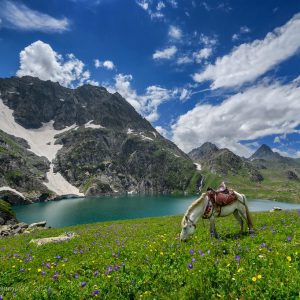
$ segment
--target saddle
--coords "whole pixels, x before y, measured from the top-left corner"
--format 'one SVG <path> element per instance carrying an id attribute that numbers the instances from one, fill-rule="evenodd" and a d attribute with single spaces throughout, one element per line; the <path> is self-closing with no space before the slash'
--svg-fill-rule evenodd
<path id="1" fill-rule="evenodd" d="M 211 188 L 208 188 L 207 193 L 208 196 L 212 203 L 217 206 L 225 206 L 230 204 L 237 200 L 237 197 L 235 193 L 224 186 L 225 188 L 222 187 L 221 189 L 215 190 Z"/>

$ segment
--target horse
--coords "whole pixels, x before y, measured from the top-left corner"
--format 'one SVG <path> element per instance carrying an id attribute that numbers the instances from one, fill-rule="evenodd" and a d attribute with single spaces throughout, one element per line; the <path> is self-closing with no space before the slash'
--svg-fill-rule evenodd
<path id="1" fill-rule="evenodd" d="M 183 217 L 181 224 L 182 229 L 180 235 L 180 240 L 185 241 L 195 232 L 196 226 L 200 218 L 209 219 L 210 223 L 210 232 L 212 237 L 219 237 L 215 227 L 215 217 L 224 217 L 233 214 L 239 223 L 241 230 L 241 234 L 243 231 L 243 220 L 245 220 L 248 226 L 249 233 L 254 233 L 253 224 L 247 203 L 246 196 L 235 191 L 232 192 L 236 195 L 236 200 L 230 204 L 223 206 L 218 210 L 216 206 L 212 202 L 210 198 L 208 193 L 202 193 L 201 196 L 190 205 Z"/>

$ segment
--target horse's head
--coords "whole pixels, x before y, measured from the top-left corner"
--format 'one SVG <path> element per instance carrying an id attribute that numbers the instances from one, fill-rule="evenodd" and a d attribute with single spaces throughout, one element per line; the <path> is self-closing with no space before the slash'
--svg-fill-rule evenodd
<path id="1" fill-rule="evenodd" d="M 186 241 L 194 232 L 196 228 L 196 224 L 187 216 L 184 216 L 183 220 L 181 226 L 182 224 L 182 229 L 180 235 L 180 241 Z"/>

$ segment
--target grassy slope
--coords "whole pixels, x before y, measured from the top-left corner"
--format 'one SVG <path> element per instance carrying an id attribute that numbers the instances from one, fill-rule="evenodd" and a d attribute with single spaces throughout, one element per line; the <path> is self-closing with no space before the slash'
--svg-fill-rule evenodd
<path id="1" fill-rule="evenodd" d="M 222 238 L 218 241 L 211 241 L 208 232 L 208 221 L 200 222 L 193 238 L 186 243 L 179 243 L 176 237 L 180 230 L 180 217 L 168 217 L 101 223 L 58 229 L 52 229 L 15 237 L 0 239 L 0 293 L 7 299 L 12 299 L 12 293 L 8 290 L 13 288 L 17 299 L 90 299 L 94 291 L 99 291 L 97 298 L 102 299 L 269 299 L 299 299 L 300 293 L 300 225 L 298 212 L 276 212 L 272 213 L 255 213 L 254 218 L 257 231 L 254 236 L 244 235 L 238 239 L 235 235 L 239 229 L 233 217 L 217 220 L 217 226 Z M 67 230 L 77 232 L 80 236 L 68 242 L 44 245 L 38 248 L 28 242 L 33 238 L 57 235 Z M 109 266 L 117 266 L 117 270 L 107 273 Z M 86 281 L 85 287 L 80 286 Z"/>
<path id="2" fill-rule="evenodd" d="M 256 182 L 250 181 L 248 177 L 241 174 L 237 175 L 230 174 L 225 177 L 219 175 L 213 174 L 208 171 L 204 171 L 203 173 L 206 179 L 205 186 L 203 190 L 206 190 L 207 186 L 217 187 L 224 179 L 229 188 L 235 189 L 237 191 L 245 194 L 248 198 L 267 199 L 289 202 L 300 203 L 299 193 L 300 189 L 300 180 L 288 180 L 285 176 L 281 170 L 275 168 L 273 169 L 265 169 L 260 171 L 264 178 L 262 182 L 258 183 Z"/>

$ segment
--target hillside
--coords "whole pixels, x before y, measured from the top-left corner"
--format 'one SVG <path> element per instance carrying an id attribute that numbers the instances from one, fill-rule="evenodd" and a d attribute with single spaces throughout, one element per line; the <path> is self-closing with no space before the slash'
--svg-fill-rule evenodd
<path id="1" fill-rule="evenodd" d="M 242 158 L 227 149 L 219 149 L 211 154 L 211 151 L 206 152 L 201 150 L 206 149 L 208 145 L 204 144 L 205 147 L 196 151 L 202 155 L 195 156 L 195 150 L 193 150 L 193 156 L 190 157 L 196 162 L 201 163 L 202 169 L 202 174 L 205 178 L 204 183 L 204 189 L 210 186 L 217 187 L 221 181 L 225 181 L 228 186 L 246 194 L 249 197 L 263 199 L 273 199 L 294 202 L 300 202 L 298 195 L 300 190 L 300 167 L 299 160 L 282 156 L 278 153 L 272 151 L 267 145 L 263 145 L 248 159 Z"/>
<path id="2" fill-rule="evenodd" d="M 220 218 L 217 222 L 217 229 L 221 238 L 212 244 L 209 232 L 209 221 L 199 222 L 195 233 L 187 243 L 180 243 L 176 238 L 180 232 L 181 217 L 169 217 L 98 223 L 57 229 L 37 230 L 31 234 L 0 239 L 1 284 L 7 288 L 0 291 L 4 300 L 13 298 L 22 299 L 89 299 L 93 298 L 106 299 L 296 299 L 299 295 L 299 283 L 300 279 L 299 264 L 300 255 L 299 250 L 299 217 L 297 212 L 282 211 L 270 213 L 257 213 L 253 214 L 256 233 L 250 236 L 246 233 L 239 236 L 237 222 L 233 217 Z M 48 244 L 38 247 L 29 241 L 33 239 L 57 236 L 66 232 L 76 233 L 76 237 L 64 242 Z"/>
<path id="3" fill-rule="evenodd" d="M 105 88 L 86 85 L 73 89 L 65 88 L 56 83 L 28 76 L 20 78 L 16 77 L 0 79 L 0 130 L 9 137 L 13 138 L 16 146 L 23 154 L 23 165 L 39 165 L 42 160 L 45 165 L 40 172 L 29 168 L 30 175 L 36 188 L 33 198 L 44 200 L 63 195 L 92 195 L 130 192 L 135 193 L 143 192 L 158 193 L 183 192 L 190 188 L 190 184 L 197 170 L 190 158 L 174 144 L 163 137 L 155 130 L 149 122 L 139 115 L 129 103 L 117 93 L 111 94 Z M 0 185 L 7 186 L 23 192 L 28 197 L 32 192 L 32 185 L 15 182 L 8 182 L 6 170 L 0 168 Z M 10 172 L 18 172 L 23 179 L 24 170 L 17 168 L 21 165 L 16 157 L 10 156 Z"/>

